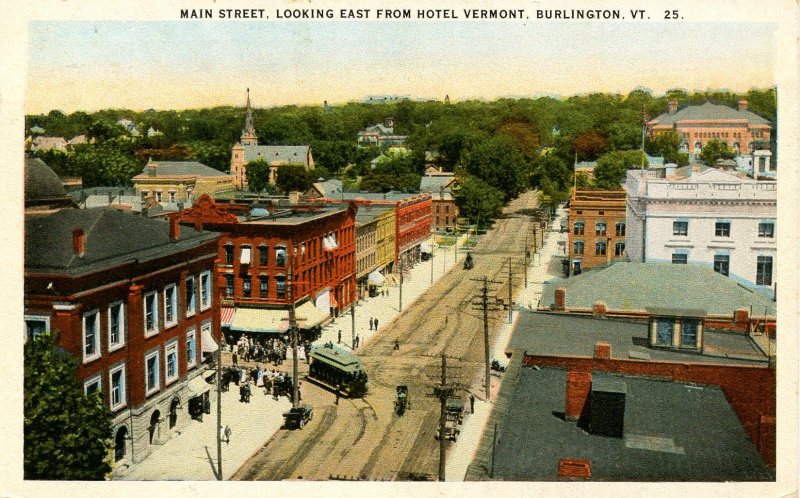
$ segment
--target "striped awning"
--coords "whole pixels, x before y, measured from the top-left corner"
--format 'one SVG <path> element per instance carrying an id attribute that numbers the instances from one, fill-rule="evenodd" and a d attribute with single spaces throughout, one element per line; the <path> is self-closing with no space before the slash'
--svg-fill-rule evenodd
<path id="1" fill-rule="evenodd" d="M 289 326 L 288 317 L 288 312 L 284 310 L 254 309 L 245 308 L 236 308 L 230 327 L 232 330 L 245 332 L 264 333 L 270 333 L 281 334 L 287 331 Z"/>
<path id="2" fill-rule="evenodd" d="M 202 342 L 202 353 L 212 353 L 218 350 L 218 346 L 212 335 L 210 327 L 202 327 L 202 334 L 201 338 Z"/>
<path id="3" fill-rule="evenodd" d="M 221 326 L 225 327 L 230 326 L 234 316 L 235 308 L 231 307 L 221 307 Z"/>
<path id="4" fill-rule="evenodd" d="M 295 312 L 298 320 L 298 327 L 302 329 L 307 329 L 318 325 L 330 316 L 328 314 L 318 309 L 311 301 L 307 301 L 300 306 L 296 308 Z"/>

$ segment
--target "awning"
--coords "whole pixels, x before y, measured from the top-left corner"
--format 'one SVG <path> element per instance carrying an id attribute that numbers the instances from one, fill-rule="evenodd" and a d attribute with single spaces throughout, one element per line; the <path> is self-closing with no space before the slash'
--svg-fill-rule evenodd
<path id="1" fill-rule="evenodd" d="M 211 389 L 211 385 L 204 379 L 202 375 L 198 375 L 187 383 L 187 391 L 190 398 L 193 397 L 199 396 L 203 394 Z"/>
<path id="2" fill-rule="evenodd" d="M 330 296 L 330 306 L 334 308 L 336 308 L 338 307 L 338 303 L 333 293 L 331 293 Z"/>
<path id="3" fill-rule="evenodd" d="M 288 312 L 284 310 L 253 309 L 249 308 L 237 308 L 235 312 L 230 326 L 231 330 L 260 333 L 269 333 L 282 334 L 288 330 Z"/>
<path id="4" fill-rule="evenodd" d="M 330 302 L 330 288 L 326 288 L 318 292 L 315 300 L 315 304 L 318 309 L 326 314 L 329 313 L 331 305 Z"/>
<path id="5" fill-rule="evenodd" d="M 235 310 L 235 308 L 231 307 L 221 307 L 221 326 L 227 327 L 231 324 Z"/>
<path id="6" fill-rule="evenodd" d="M 420 250 L 422 253 L 426 253 L 430 254 L 432 251 L 429 243 L 427 242 L 422 242 L 420 245 Z"/>
<path id="7" fill-rule="evenodd" d="M 212 353 L 218 350 L 218 346 L 216 342 L 212 336 L 210 327 L 202 328 L 202 353 Z"/>
<path id="8" fill-rule="evenodd" d="M 384 284 L 386 278 L 377 270 L 370 273 L 368 277 L 368 284 L 371 285 L 380 286 Z"/>
<path id="9" fill-rule="evenodd" d="M 329 317 L 329 313 L 324 312 L 315 307 L 311 301 L 307 301 L 300 306 L 296 308 L 295 313 L 298 320 L 298 327 L 302 329 L 307 329 L 316 326 Z"/>

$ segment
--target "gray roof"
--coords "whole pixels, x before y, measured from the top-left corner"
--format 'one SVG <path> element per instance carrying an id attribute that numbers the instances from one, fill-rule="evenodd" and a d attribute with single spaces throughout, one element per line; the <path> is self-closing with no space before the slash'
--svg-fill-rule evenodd
<path id="1" fill-rule="evenodd" d="M 674 125 L 676 122 L 686 120 L 746 120 L 751 124 L 770 124 L 768 120 L 750 111 L 742 111 L 723 105 L 714 104 L 707 102 L 701 105 L 692 105 L 685 107 L 673 114 L 666 113 L 662 114 L 655 118 L 658 125 Z"/>
<path id="2" fill-rule="evenodd" d="M 148 178 L 148 168 L 155 164 L 156 172 L 156 177 L 192 176 L 197 177 L 229 176 L 225 173 L 196 161 L 151 161 L 145 167 L 142 173 L 133 178 Z"/>
<path id="3" fill-rule="evenodd" d="M 248 222 L 246 216 L 239 216 L 240 223 L 247 224 L 297 225 L 322 218 L 338 213 L 346 211 L 350 206 L 337 204 L 327 205 L 314 204 L 312 209 L 275 208 L 271 214 L 268 213 L 259 217 L 255 216 L 251 209 L 251 218 Z M 257 207 L 258 212 L 263 212 Z"/>
<path id="4" fill-rule="evenodd" d="M 518 323 L 508 347 L 512 351 L 526 351 L 530 354 L 545 356 L 576 356 L 593 357 L 595 342 L 600 341 L 610 343 L 612 358 L 627 359 L 650 359 L 654 361 L 675 361 L 697 363 L 765 365 L 768 360 L 746 335 L 703 330 L 704 354 L 648 347 L 648 326 L 646 321 L 627 321 L 570 314 L 522 311 Z"/>
<path id="5" fill-rule="evenodd" d="M 591 460 L 591 479 L 601 481 L 740 481 L 773 480 L 774 475 L 764 462 L 720 388 L 707 385 L 694 385 L 598 372 L 592 372 L 592 382 L 612 381 L 625 384 L 624 438 L 603 437 L 585 432 L 581 424 L 563 421 L 566 383 L 564 369 L 522 367 L 511 393 L 507 411 L 499 422 L 494 463 L 494 480 L 532 480 L 557 481 L 558 461 L 564 457 Z"/>
<path id="6" fill-rule="evenodd" d="M 358 206 L 358 210 L 355 218 L 357 225 L 360 225 L 368 223 L 374 220 L 379 216 L 387 211 L 394 209 L 394 206 L 388 205 L 366 205 L 364 206 Z"/>
<path id="7" fill-rule="evenodd" d="M 26 158 L 25 167 L 25 202 L 53 199 L 62 199 L 66 197 L 66 193 L 61 180 L 55 172 L 40 159 L 36 158 Z"/>
<path id="8" fill-rule="evenodd" d="M 36 273 L 51 273 L 78 274 L 89 273 L 136 260 L 144 261 L 166 256 L 194 247 L 217 238 L 217 234 L 195 230 L 191 227 L 181 226 L 178 241 L 170 241 L 168 222 L 161 220 L 155 220 L 105 207 L 85 209 L 63 209 L 51 215 L 25 218 L 25 270 Z M 85 255 L 79 258 L 74 254 L 72 245 L 73 231 L 78 228 L 83 228 L 85 239 Z"/>
<path id="9" fill-rule="evenodd" d="M 331 198 L 346 200 L 353 200 L 360 199 L 377 201 L 376 200 L 400 201 L 420 195 L 419 193 L 405 193 L 393 191 L 385 193 L 363 192 L 344 192 L 338 193 Z"/>
<path id="10" fill-rule="evenodd" d="M 286 145 L 275 146 L 265 145 L 244 145 L 244 158 L 246 162 L 262 159 L 270 163 L 277 162 L 281 164 L 290 163 L 299 163 L 308 166 L 308 157 L 310 149 L 309 145 L 286 146 Z"/>
<path id="11" fill-rule="evenodd" d="M 671 308 L 702 309 L 709 315 L 732 315 L 736 309 L 753 307 L 754 313 L 760 315 L 766 310 L 769 315 L 775 316 L 777 304 L 763 294 L 747 288 L 707 267 L 692 264 L 684 265 L 650 262 L 646 263 L 618 262 L 606 268 L 590 270 L 567 279 L 558 278 L 545 282 L 541 304 L 546 307 L 554 305 L 555 288 L 566 287 L 566 306 L 590 308 L 598 301 L 604 301 L 608 310 L 643 310 L 656 307 Z"/>
<path id="12" fill-rule="evenodd" d="M 342 191 L 342 181 L 337 179 L 331 179 L 319 182 L 315 182 L 313 185 L 320 191 L 323 196 L 325 196 Z"/>
<path id="13" fill-rule="evenodd" d="M 454 175 L 436 175 L 434 176 L 422 176 L 420 183 L 420 192 L 427 192 L 439 194 L 442 187 L 444 187 L 446 192 L 450 192 L 449 184 L 454 181 Z"/>

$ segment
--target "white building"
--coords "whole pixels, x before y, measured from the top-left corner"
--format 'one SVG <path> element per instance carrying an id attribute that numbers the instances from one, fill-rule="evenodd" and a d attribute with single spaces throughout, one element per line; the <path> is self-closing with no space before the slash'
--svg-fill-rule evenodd
<path id="1" fill-rule="evenodd" d="M 777 186 L 775 181 L 758 181 L 721 170 L 695 165 L 678 169 L 666 178 L 659 178 L 651 171 L 629 171 L 624 188 L 627 194 L 626 211 L 626 256 L 634 262 L 664 261 L 679 264 L 685 263 L 705 265 L 747 286 L 770 294 L 776 279 L 776 246 Z"/>

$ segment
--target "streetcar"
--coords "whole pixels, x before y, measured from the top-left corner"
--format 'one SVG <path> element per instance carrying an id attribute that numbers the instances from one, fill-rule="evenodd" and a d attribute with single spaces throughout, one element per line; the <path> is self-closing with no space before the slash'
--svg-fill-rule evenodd
<path id="1" fill-rule="evenodd" d="M 310 381 L 334 391 L 338 391 L 341 396 L 356 398 L 364 396 L 368 389 L 367 375 L 359 358 L 349 351 L 330 342 L 322 346 L 314 348 L 309 356 L 311 360 L 308 377 Z"/>

